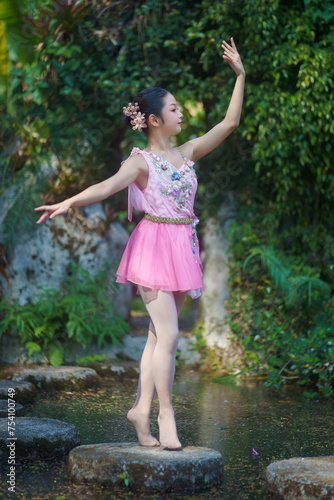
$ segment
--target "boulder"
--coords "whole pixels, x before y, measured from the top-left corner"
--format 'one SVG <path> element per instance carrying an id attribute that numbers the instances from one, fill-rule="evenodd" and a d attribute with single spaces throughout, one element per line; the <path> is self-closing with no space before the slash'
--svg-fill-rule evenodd
<path id="1" fill-rule="evenodd" d="M 195 447 L 190 446 L 178 451 L 165 450 L 161 447 L 144 447 L 131 443 L 99 443 L 101 444 L 82 445 L 70 451 L 68 458 L 68 475 L 70 482 L 83 483 L 113 488 L 128 488 L 139 493 L 150 493 L 157 492 L 161 493 L 174 492 L 198 491 L 218 484 L 222 481 L 223 473 L 223 457 L 218 451 L 209 448 Z"/>
<path id="2" fill-rule="evenodd" d="M 7 400 L 9 393 L 13 394 L 13 400 L 16 402 L 24 405 L 29 404 L 33 404 L 35 400 L 37 395 L 35 386 L 29 382 L 24 381 L 0 380 L 0 400 L 4 399 Z M 12 391 L 8 391 L 9 388 Z"/>
<path id="3" fill-rule="evenodd" d="M 293 458 L 272 463 L 266 468 L 265 475 L 267 486 L 268 498 L 275 500 L 314 500 L 318 499 L 325 500 L 332 500 L 334 497 L 334 456 L 324 456 L 322 457 L 300 458 Z"/>
<path id="4" fill-rule="evenodd" d="M 20 367 L 16 368 L 12 375 L 12 379 L 14 382 L 27 381 L 39 386 L 41 389 L 80 389 L 87 386 L 90 386 L 99 384 L 100 380 L 95 370 L 91 368 L 76 366 L 37 366 L 32 368 Z"/>
<path id="5" fill-rule="evenodd" d="M 13 417 L 19 416 L 23 414 L 25 410 L 24 406 L 13 401 L 12 403 L 7 400 L 1 399 L 0 400 L 0 417 L 3 418 L 8 418 L 8 416 L 15 416 Z"/>
<path id="6" fill-rule="evenodd" d="M 8 418 L 0 418 L 0 460 L 7 460 L 9 455 L 17 460 L 24 459 L 32 460 L 38 457 L 48 457 L 59 456 L 69 452 L 73 448 L 79 446 L 81 442 L 81 438 L 77 429 L 73 424 L 54 419 L 33 417 L 17 417 L 15 420 L 15 428 L 13 425 L 13 430 L 8 431 Z"/>

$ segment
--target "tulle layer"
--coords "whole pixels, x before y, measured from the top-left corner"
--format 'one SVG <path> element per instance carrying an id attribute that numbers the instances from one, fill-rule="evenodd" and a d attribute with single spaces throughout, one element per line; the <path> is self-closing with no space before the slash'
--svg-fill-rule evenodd
<path id="1" fill-rule="evenodd" d="M 204 289 L 202 278 L 202 264 L 199 254 L 198 240 L 196 239 L 196 263 L 191 244 L 191 225 L 180 225 L 154 222 L 142 219 L 131 234 L 117 271 L 117 282 L 122 283 L 130 282 L 151 288 L 165 291 L 186 292 L 193 298 L 199 297 Z"/>

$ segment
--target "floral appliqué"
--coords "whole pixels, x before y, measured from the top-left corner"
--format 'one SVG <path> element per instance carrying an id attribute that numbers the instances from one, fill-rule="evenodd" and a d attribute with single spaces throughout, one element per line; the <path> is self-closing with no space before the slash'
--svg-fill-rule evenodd
<path id="1" fill-rule="evenodd" d="M 156 171 L 160 176 L 158 182 L 160 185 L 160 190 L 162 194 L 175 203 L 179 212 L 185 206 L 186 200 L 192 196 L 193 186 L 190 181 L 191 177 L 197 177 L 193 168 L 194 162 L 188 159 L 184 161 L 184 168 L 176 169 L 173 165 L 166 161 L 163 163 L 153 156 L 153 161 Z"/>

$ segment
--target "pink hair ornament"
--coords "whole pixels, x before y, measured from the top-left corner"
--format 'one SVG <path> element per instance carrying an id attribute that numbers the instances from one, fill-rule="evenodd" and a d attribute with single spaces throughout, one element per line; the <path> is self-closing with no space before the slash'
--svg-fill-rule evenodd
<path id="1" fill-rule="evenodd" d="M 131 102 L 127 107 L 123 107 L 123 112 L 125 116 L 128 116 L 132 118 L 131 121 L 132 129 L 134 130 L 138 129 L 140 132 L 143 128 L 147 128 L 147 124 L 145 122 L 145 113 L 142 113 L 138 110 L 140 109 L 137 102 L 133 105 Z"/>

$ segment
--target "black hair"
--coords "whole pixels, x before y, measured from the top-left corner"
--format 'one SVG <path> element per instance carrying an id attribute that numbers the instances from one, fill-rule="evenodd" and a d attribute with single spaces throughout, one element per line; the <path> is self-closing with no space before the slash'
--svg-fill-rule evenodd
<path id="1" fill-rule="evenodd" d="M 170 92 L 160 87 L 150 87 L 139 92 L 135 98 L 132 102 L 134 105 L 137 101 L 139 108 L 139 110 L 142 114 L 145 113 L 145 121 L 152 114 L 162 119 L 163 122 L 161 111 L 164 105 L 164 97 Z M 132 117 L 124 116 L 125 124 L 132 127 L 131 122 Z M 148 135 L 148 127 L 142 129 L 145 134 Z"/>

